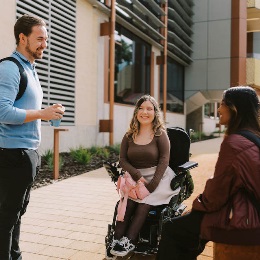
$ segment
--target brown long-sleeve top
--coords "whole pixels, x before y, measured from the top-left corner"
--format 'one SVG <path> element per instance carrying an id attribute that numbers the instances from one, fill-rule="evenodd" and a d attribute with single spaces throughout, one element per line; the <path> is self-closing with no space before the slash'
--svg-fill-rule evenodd
<path id="1" fill-rule="evenodd" d="M 150 182 L 146 186 L 150 193 L 155 190 L 159 183 L 169 163 L 170 148 L 170 144 L 169 139 L 165 131 L 161 131 L 161 136 L 155 136 L 150 143 L 145 145 L 141 145 L 135 144 L 132 138 L 129 138 L 125 135 L 122 140 L 120 152 L 120 165 L 125 171 L 129 172 L 132 177 L 137 182 L 142 176 L 138 169 L 142 169 L 157 166 L 154 176 Z"/>

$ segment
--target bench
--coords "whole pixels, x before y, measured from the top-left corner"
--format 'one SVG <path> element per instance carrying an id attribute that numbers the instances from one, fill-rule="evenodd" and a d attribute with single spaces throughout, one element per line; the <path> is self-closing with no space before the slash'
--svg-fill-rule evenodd
<path id="1" fill-rule="evenodd" d="M 251 246 L 231 245 L 218 243 L 214 243 L 213 248 L 213 259 L 216 260 L 260 260 L 260 245 L 255 246 Z"/>

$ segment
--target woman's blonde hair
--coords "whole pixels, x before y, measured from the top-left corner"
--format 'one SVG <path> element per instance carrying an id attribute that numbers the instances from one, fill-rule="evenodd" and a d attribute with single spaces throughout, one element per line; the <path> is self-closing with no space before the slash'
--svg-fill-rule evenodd
<path id="1" fill-rule="evenodd" d="M 161 114 L 161 111 L 159 106 L 157 102 L 152 96 L 148 95 L 143 95 L 142 97 L 137 100 L 133 114 L 132 120 L 131 120 L 129 128 L 126 134 L 126 136 L 133 139 L 134 140 L 138 134 L 140 129 L 140 124 L 138 120 L 137 119 L 137 114 L 142 103 L 146 101 L 150 101 L 153 105 L 155 114 L 153 122 L 152 130 L 153 130 L 155 136 L 160 136 L 161 134 L 161 130 L 163 129 L 164 131 L 165 127 Z"/>

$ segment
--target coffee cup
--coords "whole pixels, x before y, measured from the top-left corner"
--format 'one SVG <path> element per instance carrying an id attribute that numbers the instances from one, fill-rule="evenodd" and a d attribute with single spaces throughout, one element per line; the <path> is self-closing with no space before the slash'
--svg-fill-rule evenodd
<path id="1" fill-rule="evenodd" d="M 51 121 L 50 119 L 51 126 L 55 127 L 59 127 L 61 122 L 61 119 L 52 119 Z M 58 109 L 64 112 L 65 111 L 65 107 L 63 105 L 62 107 L 58 107 Z"/>

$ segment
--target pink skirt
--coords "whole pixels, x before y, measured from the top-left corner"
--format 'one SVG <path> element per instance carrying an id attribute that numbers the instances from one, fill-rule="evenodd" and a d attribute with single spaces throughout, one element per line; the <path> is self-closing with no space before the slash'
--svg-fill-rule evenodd
<path id="1" fill-rule="evenodd" d="M 171 198 L 179 193 L 180 189 L 180 188 L 175 189 L 177 190 L 172 190 L 170 186 L 171 181 L 176 175 L 173 170 L 169 167 L 167 167 L 165 172 L 163 176 L 156 189 L 150 194 L 142 200 L 138 199 L 135 200 L 131 198 L 132 200 L 137 202 L 139 203 L 143 203 L 154 206 L 158 205 L 167 204 L 170 202 Z M 156 170 L 156 166 L 154 167 L 142 169 L 138 169 L 141 173 L 142 175 L 148 183 L 151 181 L 154 175 Z"/>

